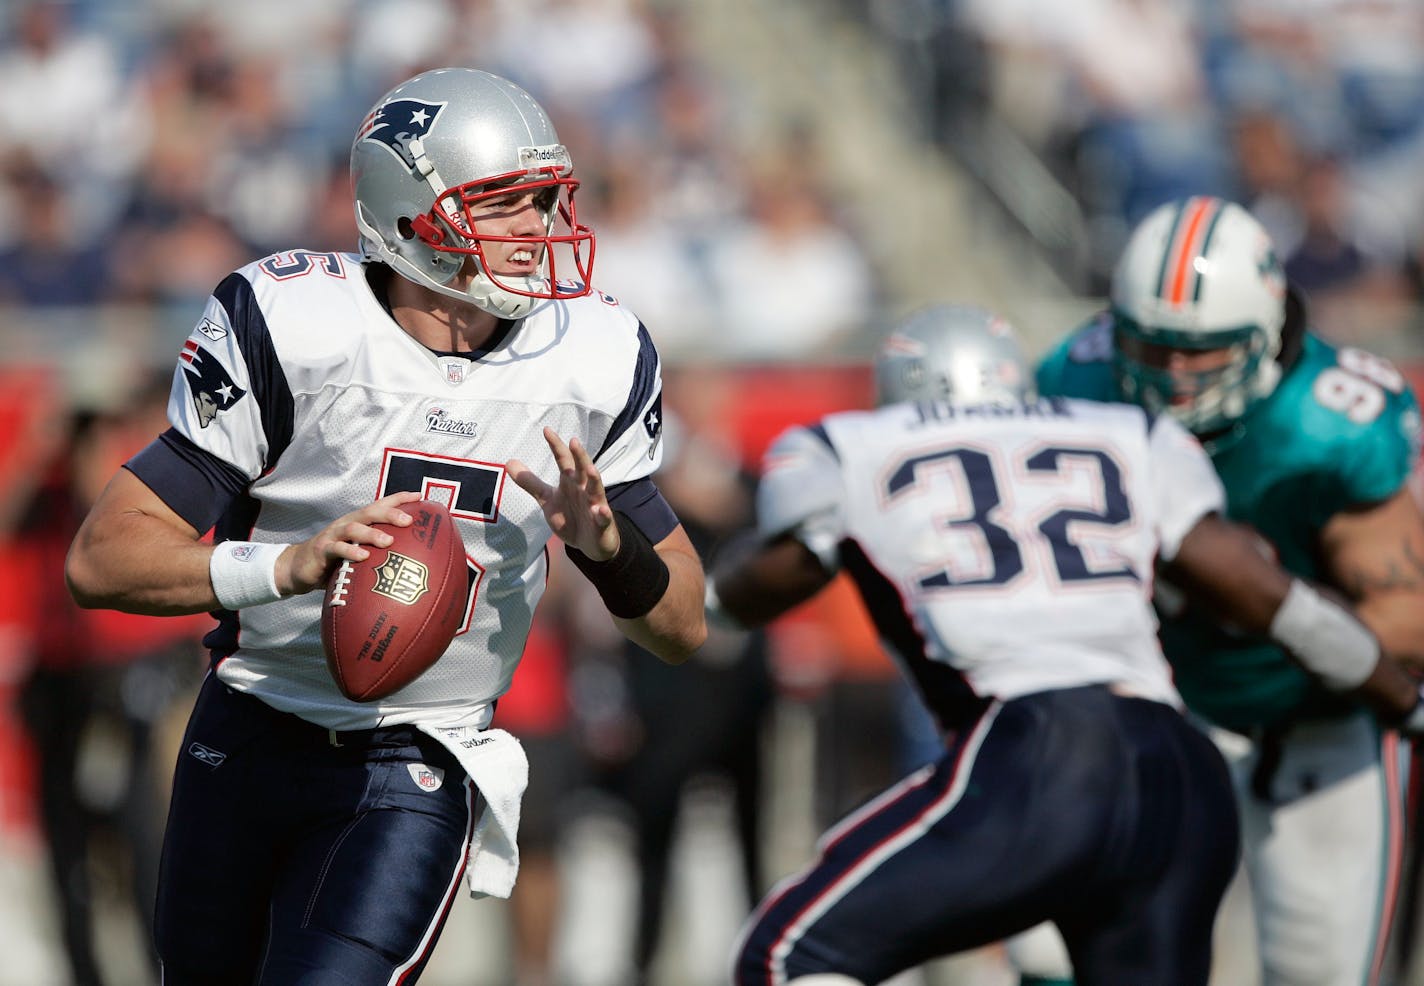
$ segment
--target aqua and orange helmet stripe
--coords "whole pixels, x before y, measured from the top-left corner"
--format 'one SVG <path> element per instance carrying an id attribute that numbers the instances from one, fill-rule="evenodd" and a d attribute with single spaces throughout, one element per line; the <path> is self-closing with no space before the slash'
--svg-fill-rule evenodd
<path id="1" fill-rule="evenodd" d="M 1167 238 L 1167 248 L 1164 252 L 1155 292 L 1158 297 L 1172 305 L 1180 305 L 1189 300 L 1199 300 L 1202 280 L 1194 262 L 1196 258 L 1206 254 L 1218 221 L 1225 210 L 1222 200 L 1204 196 L 1189 198 L 1179 206 Z"/>

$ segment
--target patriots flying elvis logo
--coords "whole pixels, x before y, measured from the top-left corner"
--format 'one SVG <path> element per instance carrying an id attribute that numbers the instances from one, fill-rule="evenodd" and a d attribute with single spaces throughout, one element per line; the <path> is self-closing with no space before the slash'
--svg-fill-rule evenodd
<path id="1" fill-rule="evenodd" d="M 201 429 L 208 427 L 220 411 L 226 411 L 245 395 L 246 391 L 236 385 L 227 369 L 209 352 L 191 339 L 185 342 L 180 359 Z"/>
<path id="2" fill-rule="evenodd" d="M 662 437 L 663 424 L 661 392 L 659 392 L 654 401 L 645 414 L 642 420 L 642 424 L 651 442 L 647 455 L 649 461 L 654 458 Z"/>
<path id="3" fill-rule="evenodd" d="M 447 104 L 409 98 L 392 99 L 376 108 L 366 117 L 358 131 L 358 140 L 368 140 L 384 145 L 402 161 L 408 169 L 415 171 L 415 159 L 409 148 L 410 142 L 428 135 Z"/>

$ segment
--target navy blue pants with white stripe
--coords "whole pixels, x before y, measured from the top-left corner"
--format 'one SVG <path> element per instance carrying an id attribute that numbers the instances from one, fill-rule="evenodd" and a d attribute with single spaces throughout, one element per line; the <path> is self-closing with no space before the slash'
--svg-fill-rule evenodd
<path id="1" fill-rule="evenodd" d="M 1209 976 L 1212 922 L 1239 855 L 1238 821 L 1227 768 L 1212 743 L 1174 710 L 1160 703 L 1123 697 L 1097 686 L 1045 692 L 990 706 L 979 720 L 959 733 L 945 755 L 845 818 L 823 836 L 813 867 L 775 887 L 752 916 L 734 960 L 736 986 L 778 986 L 798 976 L 835 972 L 872 984 L 932 958 L 990 944 L 1049 919 L 1056 923 L 1068 944 L 1079 986 L 1204 986 Z"/>
<path id="2" fill-rule="evenodd" d="M 475 793 L 457 762 L 438 744 L 409 726 L 336 734 L 285 714 L 226 687 L 210 675 L 199 695 L 179 755 L 161 865 L 155 927 L 165 986 L 348 986 L 416 982 L 457 892 L 472 830 Z"/>

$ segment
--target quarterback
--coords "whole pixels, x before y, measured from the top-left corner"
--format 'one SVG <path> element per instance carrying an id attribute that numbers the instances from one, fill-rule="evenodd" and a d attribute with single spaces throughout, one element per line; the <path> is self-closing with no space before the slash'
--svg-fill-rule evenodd
<path id="1" fill-rule="evenodd" d="M 516 739 L 494 726 L 496 701 L 511 684 L 549 568 L 546 545 L 555 534 L 628 636 L 667 661 L 683 661 L 704 639 L 702 567 L 676 518 L 649 478 L 660 463 L 661 370 L 649 332 L 617 300 L 592 290 L 593 232 L 576 217 L 572 162 L 541 106 L 509 81 L 471 69 L 421 73 L 385 94 L 358 127 L 350 156 L 360 254 L 292 250 L 257 260 L 220 281 L 178 357 L 169 406 L 170 428 L 116 474 L 75 539 L 66 574 L 80 604 L 158 614 L 212 611 L 211 670 L 197 698 L 176 768 L 157 902 L 156 940 L 167 985 L 414 983 L 463 879 L 473 893 L 508 896 L 518 867 L 517 824 L 528 764 Z M 443 657 L 415 682 L 372 704 L 347 701 L 328 676 L 319 640 L 320 589 L 336 566 L 392 539 L 375 524 L 410 524 L 403 503 L 439 498 L 455 518 L 467 557 L 468 593 L 461 628 Z"/>

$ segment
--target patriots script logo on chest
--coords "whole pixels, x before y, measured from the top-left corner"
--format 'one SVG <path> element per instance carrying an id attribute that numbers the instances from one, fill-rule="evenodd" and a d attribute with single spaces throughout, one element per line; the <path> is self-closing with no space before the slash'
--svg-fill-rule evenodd
<path id="1" fill-rule="evenodd" d="M 446 409 L 437 406 L 432 408 L 426 413 L 425 422 L 425 430 L 432 433 L 458 435 L 473 438 L 477 437 L 478 429 L 478 422 L 453 417 Z"/>

